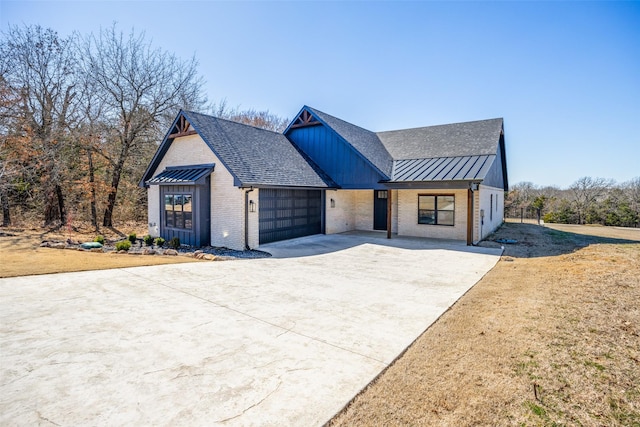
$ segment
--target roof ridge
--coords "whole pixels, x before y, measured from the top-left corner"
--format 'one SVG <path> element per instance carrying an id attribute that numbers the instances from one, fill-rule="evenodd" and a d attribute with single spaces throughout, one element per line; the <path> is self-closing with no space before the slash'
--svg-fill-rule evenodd
<path id="1" fill-rule="evenodd" d="M 305 107 L 310 109 L 311 110 L 333 118 L 334 119 L 338 120 L 351 126 L 353 126 L 368 132 L 375 134 L 376 132 L 370 130 L 350 122 L 322 111 L 312 107 L 305 105 L 303 108 Z"/>
<path id="2" fill-rule="evenodd" d="M 239 125 L 244 126 L 262 131 L 268 132 L 280 135 L 283 135 L 283 133 L 262 128 L 257 126 L 239 122 L 237 121 L 212 115 L 203 113 L 186 110 L 181 110 L 188 114 L 195 114 L 222 121 Z"/>
<path id="3" fill-rule="evenodd" d="M 382 131 L 373 132 L 377 135 L 383 133 L 394 132 L 415 130 L 422 129 L 439 127 L 459 125 L 477 123 L 483 122 L 487 122 L 499 120 L 504 121 L 504 117 L 496 117 L 496 118 L 476 120 L 449 123 L 425 126 L 421 126 L 408 128 L 395 129 Z"/>

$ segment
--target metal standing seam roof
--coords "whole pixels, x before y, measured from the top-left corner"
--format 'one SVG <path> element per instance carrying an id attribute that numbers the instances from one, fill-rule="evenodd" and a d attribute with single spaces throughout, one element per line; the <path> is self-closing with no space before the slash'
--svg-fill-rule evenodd
<path id="1" fill-rule="evenodd" d="M 206 165 L 195 167 L 170 167 L 146 182 L 147 184 L 164 185 L 171 185 L 194 184 L 199 180 L 207 176 L 213 171 L 215 165 L 211 164 L 212 165 Z"/>
<path id="2" fill-rule="evenodd" d="M 391 182 L 441 181 L 474 180 L 484 178 L 495 160 L 496 155 L 477 155 L 473 156 L 443 157 L 431 158 L 398 160 L 394 162 L 394 168 Z"/>

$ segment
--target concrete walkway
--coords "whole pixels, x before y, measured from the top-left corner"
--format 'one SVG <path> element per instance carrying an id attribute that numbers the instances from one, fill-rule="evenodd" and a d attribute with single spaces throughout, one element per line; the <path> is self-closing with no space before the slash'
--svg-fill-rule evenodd
<path id="1" fill-rule="evenodd" d="M 274 258 L 236 261 L 169 265 L 0 279 L 0 425 L 275 425 L 310 426 L 325 423 L 495 264 L 501 251 L 419 239 L 381 239 L 377 236 L 316 236 L 260 247 L 273 252 Z"/>

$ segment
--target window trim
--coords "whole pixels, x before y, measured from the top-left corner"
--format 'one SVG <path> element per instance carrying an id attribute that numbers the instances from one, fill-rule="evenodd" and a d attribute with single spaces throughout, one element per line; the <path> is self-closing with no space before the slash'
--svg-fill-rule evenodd
<path id="1" fill-rule="evenodd" d="M 445 226 L 448 227 L 455 227 L 456 222 L 455 213 L 456 198 L 455 194 L 449 193 L 439 193 L 437 194 L 418 194 L 417 213 L 417 224 L 420 225 Z M 420 197 L 424 196 L 431 197 L 435 198 L 434 208 L 435 216 L 435 223 L 432 224 L 428 223 L 420 222 Z M 453 197 L 453 210 L 446 210 L 438 209 L 438 197 Z M 438 223 L 438 212 L 452 212 L 452 224 L 446 224 Z"/>
<path id="2" fill-rule="evenodd" d="M 170 191 L 162 195 L 161 199 L 162 203 L 162 218 L 164 229 L 170 230 L 174 230 L 190 232 L 194 232 L 194 218 L 195 212 L 194 208 L 195 202 L 194 191 Z M 167 223 L 167 216 L 168 218 L 166 207 L 166 197 L 171 196 L 174 201 L 173 197 L 178 196 L 190 196 L 191 200 L 191 228 L 181 227 L 177 227 L 175 224 L 175 215 L 173 215 L 173 225 L 169 226 Z M 175 207 L 175 202 L 173 202 L 172 206 Z M 184 213 L 186 211 L 183 210 L 180 212 Z M 183 217 L 182 221 L 185 222 L 184 217 Z"/>

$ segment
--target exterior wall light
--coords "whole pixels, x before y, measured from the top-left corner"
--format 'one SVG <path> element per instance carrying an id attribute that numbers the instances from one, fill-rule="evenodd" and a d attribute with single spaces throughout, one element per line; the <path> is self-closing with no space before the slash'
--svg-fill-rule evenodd
<path id="1" fill-rule="evenodd" d="M 249 203 L 249 211 L 251 212 L 255 212 L 256 210 L 256 205 L 254 201 L 252 200 L 250 200 Z"/>
<path id="2" fill-rule="evenodd" d="M 335 201 L 332 197 L 330 200 L 330 206 L 331 208 L 335 208 Z"/>

